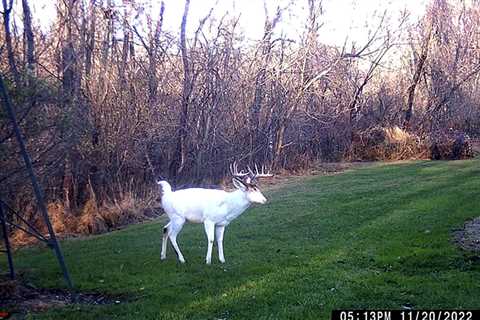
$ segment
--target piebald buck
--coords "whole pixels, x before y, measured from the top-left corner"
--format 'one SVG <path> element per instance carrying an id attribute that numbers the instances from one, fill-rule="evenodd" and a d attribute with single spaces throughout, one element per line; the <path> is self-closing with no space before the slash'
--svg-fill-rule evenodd
<path id="1" fill-rule="evenodd" d="M 219 259 L 221 263 L 225 262 L 223 250 L 223 240 L 225 228 L 229 223 L 243 213 L 253 203 L 264 204 L 267 200 L 260 190 L 257 183 L 258 178 L 274 176 L 262 167 L 261 172 L 255 165 L 255 172 L 248 167 L 248 172 L 239 171 L 235 162 L 230 167 L 233 184 L 237 190 L 230 192 L 222 190 L 199 188 L 191 188 L 173 191 L 170 184 L 166 181 L 156 181 L 161 187 L 162 194 L 161 203 L 170 221 L 164 226 L 161 254 L 161 260 L 166 259 L 167 242 L 169 238 L 180 262 L 184 263 L 185 259 L 177 243 L 177 236 L 186 222 L 203 223 L 208 241 L 206 260 L 207 265 L 211 263 L 212 249 L 215 237 L 217 242 Z"/>

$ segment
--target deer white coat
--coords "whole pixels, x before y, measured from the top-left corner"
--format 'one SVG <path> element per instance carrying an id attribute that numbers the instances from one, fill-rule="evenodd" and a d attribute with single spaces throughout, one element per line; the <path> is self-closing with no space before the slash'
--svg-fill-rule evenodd
<path id="1" fill-rule="evenodd" d="M 206 263 L 210 265 L 214 239 L 216 238 L 218 249 L 218 253 L 220 262 L 224 263 L 225 259 L 223 249 L 223 238 L 226 226 L 233 220 L 244 212 L 253 203 L 265 204 L 267 200 L 261 192 L 255 182 L 256 177 L 264 177 L 271 176 L 271 174 L 259 173 L 254 174 L 251 170 L 248 174 L 242 172 L 238 173 L 235 168 L 234 173 L 233 182 L 237 190 L 232 192 L 228 192 L 221 190 L 198 188 L 192 188 L 175 191 L 172 191 L 170 184 L 166 181 L 158 181 L 157 183 L 161 186 L 162 192 L 162 196 L 161 203 L 163 208 L 170 220 L 163 229 L 163 236 L 161 254 L 161 260 L 166 258 L 167 243 L 169 238 L 180 262 L 184 263 L 185 259 L 177 243 L 177 237 L 186 222 L 203 223 L 208 241 L 208 246 L 206 258 Z"/>

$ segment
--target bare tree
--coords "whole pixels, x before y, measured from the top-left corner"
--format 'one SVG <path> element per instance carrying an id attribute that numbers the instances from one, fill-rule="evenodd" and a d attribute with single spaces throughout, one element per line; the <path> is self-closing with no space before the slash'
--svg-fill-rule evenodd
<path id="1" fill-rule="evenodd" d="M 186 160 L 187 150 L 188 123 L 190 98 L 193 88 L 192 71 L 190 67 L 190 62 L 188 58 L 188 54 L 186 38 L 186 27 L 190 2 L 190 0 L 186 0 L 180 28 L 180 43 L 179 41 L 183 66 L 183 78 L 181 110 L 178 127 L 177 136 L 177 146 L 175 151 L 174 160 L 172 163 L 170 173 L 172 177 L 176 177 L 181 174 L 184 168 Z"/>
<path id="2" fill-rule="evenodd" d="M 413 115 L 414 109 L 414 104 L 415 90 L 422 75 L 424 66 L 428 56 L 429 47 L 431 38 L 431 26 L 427 28 L 427 32 L 425 36 L 422 40 L 422 44 L 421 49 L 419 55 L 413 52 L 415 65 L 414 70 L 414 74 L 410 85 L 407 90 L 407 102 L 403 127 L 406 129 L 410 129 L 411 120 Z"/>
<path id="3" fill-rule="evenodd" d="M 36 65 L 35 50 L 35 46 L 34 35 L 32 27 L 31 13 L 29 5 L 27 0 L 22 0 L 23 15 L 24 29 L 25 37 L 24 35 L 25 42 L 24 46 L 26 49 L 26 54 L 27 68 L 29 72 L 29 77 L 34 77 L 36 74 Z M 30 79 L 27 80 L 30 81 Z"/>
<path id="4" fill-rule="evenodd" d="M 21 80 L 19 72 L 16 63 L 15 59 L 15 55 L 12 41 L 12 37 L 10 29 L 10 15 L 12 11 L 13 5 L 13 0 L 9 0 L 8 4 L 6 0 L 2 0 L 3 8 L 3 13 L 2 11 L 3 18 L 3 22 L 5 37 L 5 42 L 7 51 L 8 61 L 10 68 L 10 70 L 17 86 L 17 87 L 21 87 Z"/>
<path id="5" fill-rule="evenodd" d="M 264 162 L 286 170 L 307 168 L 317 162 L 356 159 L 398 159 L 429 156 L 420 149 L 437 131 L 446 129 L 480 135 L 479 42 L 480 8 L 467 2 L 432 0 L 425 15 L 409 29 L 410 48 L 399 42 L 405 30 L 375 16 L 375 24 L 365 44 L 339 46 L 322 43 L 323 6 L 321 0 L 308 0 L 306 22 L 299 38 L 290 39 L 280 32 L 290 5 L 266 14 L 261 37 L 257 42 L 248 41 L 239 26 L 240 15 L 236 12 L 219 15 L 212 7 L 190 34 L 190 1 L 186 0 L 178 35 L 162 25 L 168 14 L 163 3 L 153 15 L 144 0 L 57 0 L 57 17 L 51 30 L 43 31 L 35 26 L 35 13 L 28 0 L 12 8 L 12 0 L 2 0 L 4 12 L 0 35 L 0 71 L 7 74 L 19 121 L 25 130 L 25 137 L 35 165 L 41 174 L 52 212 L 60 212 L 58 226 L 73 232 L 100 232 L 142 218 L 156 196 L 153 181 L 157 175 L 169 176 L 177 183 L 219 183 L 226 173 L 226 164 L 235 159 L 241 162 Z M 16 153 L 8 123 L 0 116 L 0 166 L 0 181 L 11 204 L 27 214 L 33 212 L 24 180 L 25 172 L 15 159 Z M 408 150 L 380 139 L 393 129 L 402 131 L 413 143 Z M 23 14 L 23 28 L 15 28 L 15 17 Z M 393 68 L 387 58 L 402 57 Z"/>

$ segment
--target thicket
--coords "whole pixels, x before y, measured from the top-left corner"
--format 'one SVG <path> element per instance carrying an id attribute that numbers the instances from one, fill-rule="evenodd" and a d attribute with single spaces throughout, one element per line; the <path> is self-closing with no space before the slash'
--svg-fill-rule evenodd
<path id="1" fill-rule="evenodd" d="M 255 43 L 246 41 L 238 25 L 239 16 L 234 13 L 215 19 L 215 8 L 199 22 L 188 20 L 189 0 L 185 1 L 185 11 L 177 34 L 164 31 L 163 19 L 170 11 L 163 3 L 159 12 L 153 14 L 142 1 L 58 1 L 57 19 L 47 33 L 33 23 L 28 0 L 13 8 L 11 0 L 3 0 L 3 24 L 0 30 L 0 71 L 7 84 L 26 142 L 45 193 L 57 231 L 95 233 L 151 215 L 158 195 L 154 182 L 159 175 L 178 185 L 220 183 L 227 173 L 228 165 L 235 159 L 242 165 L 260 163 L 277 169 L 300 170 L 313 166 L 318 162 L 409 159 L 414 158 L 459 158 L 471 156 L 469 137 L 480 134 L 479 82 L 480 60 L 480 7 L 476 2 L 432 0 L 420 21 L 412 21 L 406 12 L 396 25 L 381 18 L 366 43 L 341 47 L 328 46 L 321 42 L 322 1 L 308 0 L 308 16 L 303 34 L 293 41 L 278 33 L 286 7 L 266 14 L 263 37 Z M 26 174 L 4 110 L 0 108 L 0 180 L 2 201 L 35 223 L 35 208 Z M 186 33 L 186 24 L 198 24 L 193 34 Z M 391 58 L 398 62 L 394 68 L 387 66 Z"/>

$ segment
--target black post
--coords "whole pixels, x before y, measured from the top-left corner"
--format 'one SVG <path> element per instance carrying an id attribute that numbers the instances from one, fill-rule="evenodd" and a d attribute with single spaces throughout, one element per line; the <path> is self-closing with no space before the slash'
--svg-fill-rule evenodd
<path id="1" fill-rule="evenodd" d="M 11 249 L 9 241 L 9 237 L 7 228 L 6 223 L 6 218 L 3 209 L 3 205 L 1 201 L 0 202 L 0 222 L 2 226 L 2 230 L 4 239 L 5 247 L 6 252 L 8 261 L 10 276 L 10 277 L 13 281 L 15 278 L 15 274 Z"/>
<path id="2" fill-rule="evenodd" d="M 5 108 L 13 126 L 13 130 L 19 145 L 21 154 L 24 160 L 32 185 L 36 198 L 38 207 L 42 214 L 50 236 L 49 243 L 53 248 L 63 273 L 65 280 L 69 288 L 74 288 L 66 266 L 63 255 L 58 242 L 56 238 L 55 233 L 49 219 L 48 212 L 44 202 L 44 197 L 36 178 L 31 161 L 23 141 L 17 122 L 16 117 L 13 111 L 10 100 L 5 87 L 2 76 L 0 74 L 0 89 Z"/>

